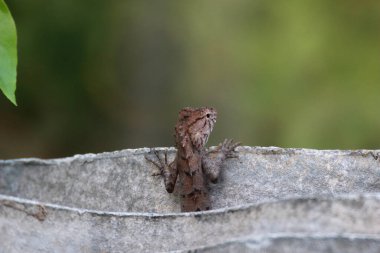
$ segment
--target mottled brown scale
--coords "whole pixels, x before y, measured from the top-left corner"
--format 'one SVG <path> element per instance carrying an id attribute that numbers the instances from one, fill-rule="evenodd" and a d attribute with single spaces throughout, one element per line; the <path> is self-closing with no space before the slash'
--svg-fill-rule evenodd
<path id="1" fill-rule="evenodd" d="M 216 150 L 207 153 L 205 150 L 206 143 L 216 121 L 217 113 L 215 109 L 206 107 L 198 108 L 193 108 L 187 107 L 180 110 L 175 130 L 175 137 L 177 152 L 175 160 L 169 164 L 167 160 L 167 155 L 165 152 L 165 161 L 160 157 L 157 151 L 154 151 L 157 161 L 147 157 L 145 158 L 160 169 L 160 174 L 163 175 L 166 189 L 169 193 L 173 192 L 177 179 L 179 180 L 179 191 L 181 198 L 181 210 L 184 212 L 211 210 L 211 205 L 208 192 L 207 181 L 216 182 L 220 172 L 221 167 L 225 159 L 230 157 L 234 157 L 234 150 L 239 144 L 235 143 L 231 140 L 226 140 L 218 146 Z"/>

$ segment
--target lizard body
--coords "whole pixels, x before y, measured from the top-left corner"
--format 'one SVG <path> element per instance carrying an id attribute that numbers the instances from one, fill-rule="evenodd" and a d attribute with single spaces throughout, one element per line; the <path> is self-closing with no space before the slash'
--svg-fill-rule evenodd
<path id="1" fill-rule="evenodd" d="M 165 187 L 168 192 L 172 193 L 178 177 L 180 185 L 181 207 L 182 212 L 211 210 L 211 206 L 207 184 L 208 179 L 215 184 L 217 180 L 224 160 L 234 156 L 234 150 L 239 144 L 235 143 L 231 140 L 226 140 L 217 147 L 215 151 L 206 152 L 205 145 L 216 121 L 217 113 L 215 109 L 206 107 L 198 108 L 194 108 L 186 107 L 181 110 L 175 127 L 175 139 L 177 151 L 175 159 L 172 163 L 168 163 L 166 152 L 163 160 L 155 150 L 154 153 L 158 161 L 153 160 L 147 157 L 145 158 L 160 169 L 160 173 L 164 178 Z"/>

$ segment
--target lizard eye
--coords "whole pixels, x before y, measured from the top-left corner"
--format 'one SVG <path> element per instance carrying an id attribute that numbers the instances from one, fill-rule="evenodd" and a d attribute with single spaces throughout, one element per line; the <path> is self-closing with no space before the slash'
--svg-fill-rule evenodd
<path id="1" fill-rule="evenodd" d="M 207 116 L 205 117 L 210 118 L 210 114 L 209 113 L 205 115 Z"/>

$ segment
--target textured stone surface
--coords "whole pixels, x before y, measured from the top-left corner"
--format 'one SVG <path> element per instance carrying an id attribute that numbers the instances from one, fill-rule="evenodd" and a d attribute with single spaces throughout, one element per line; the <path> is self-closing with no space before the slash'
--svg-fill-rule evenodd
<path id="1" fill-rule="evenodd" d="M 362 150 L 358 151 L 320 151 L 316 150 L 249 147 L 239 147 L 239 158 L 229 160 L 218 184 L 210 186 L 214 210 L 200 213 L 177 213 L 179 207 L 177 194 L 166 194 L 161 177 L 150 176 L 156 169 L 146 162 L 144 156 L 150 149 L 125 150 L 110 153 L 79 155 L 69 158 L 47 160 L 27 159 L 0 161 L 0 252 L 155 252 L 197 250 L 206 252 L 373 252 L 380 247 L 380 162 L 377 155 L 379 151 Z M 37 218 L 42 207 L 48 213 L 43 221 Z M 170 158 L 174 156 L 175 149 L 169 149 Z"/>
<path id="2" fill-rule="evenodd" d="M 336 237 L 324 237 L 298 236 L 293 236 L 269 238 L 255 240 L 250 240 L 231 242 L 199 250 L 196 252 L 211 253 L 237 253 L 235 252 L 243 253 L 248 252 L 255 253 L 259 253 L 263 252 L 268 253 L 281 253 L 285 252 L 298 253 L 321 253 L 319 252 L 328 253 L 332 252 L 355 253 L 361 252 L 370 253 L 378 253 L 380 248 L 380 241 L 377 239 L 361 238 L 334 236 Z"/>

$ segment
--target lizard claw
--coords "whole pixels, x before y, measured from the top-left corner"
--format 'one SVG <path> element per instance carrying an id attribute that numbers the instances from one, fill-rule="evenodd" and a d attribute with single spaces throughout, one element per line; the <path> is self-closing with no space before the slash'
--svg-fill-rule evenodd
<path id="1" fill-rule="evenodd" d="M 167 161 L 167 152 L 165 152 L 165 160 L 164 162 L 160 156 L 159 157 L 159 153 L 156 149 L 152 149 L 150 153 L 152 153 L 155 155 L 155 159 L 150 158 L 148 155 L 145 155 L 145 159 L 151 163 L 160 170 L 158 171 L 160 172 L 155 172 L 151 175 L 154 176 L 158 176 L 163 175 L 164 171 L 164 168 Z"/>
<path id="2" fill-rule="evenodd" d="M 234 140 L 232 139 L 226 139 L 218 146 L 218 150 L 222 151 L 225 154 L 226 158 L 237 158 L 238 156 L 236 153 L 235 148 L 241 145 L 241 143 L 239 142 L 234 142 Z"/>
<path id="3" fill-rule="evenodd" d="M 155 172 L 150 175 L 154 177 L 157 176 L 162 176 L 162 172 Z"/>
<path id="4" fill-rule="evenodd" d="M 174 166 L 173 165 L 174 161 L 170 163 L 168 161 L 168 157 L 167 150 L 164 151 L 164 158 L 161 157 L 159 151 L 158 151 L 155 149 L 151 149 L 151 150 L 150 154 L 154 153 L 152 154 L 156 157 L 152 158 L 147 155 L 145 155 L 145 159 L 159 169 L 159 171 L 153 173 L 152 176 L 165 176 L 164 174 L 168 167 Z"/>

